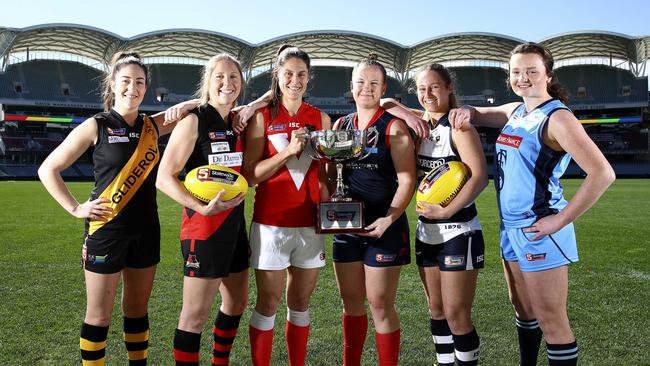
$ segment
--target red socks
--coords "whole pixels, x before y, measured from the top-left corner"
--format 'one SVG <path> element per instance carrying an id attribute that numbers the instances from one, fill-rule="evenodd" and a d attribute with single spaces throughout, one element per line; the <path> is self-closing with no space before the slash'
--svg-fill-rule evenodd
<path id="1" fill-rule="evenodd" d="M 368 320 L 366 314 L 359 316 L 351 316 L 344 313 L 342 317 L 344 342 L 343 347 L 343 366 L 355 366 L 360 365 L 362 352 L 366 337 L 368 325 Z"/>
<path id="2" fill-rule="evenodd" d="M 399 357 L 400 347 L 400 328 L 392 332 L 384 334 L 376 333 L 375 334 L 376 341 L 378 353 L 379 363 L 380 366 L 397 366 Z"/>
<path id="3" fill-rule="evenodd" d="M 269 366 L 272 350 L 275 314 L 269 317 L 263 315 L 254 310 L 251 315 L 249 330 L 249 335 L 251 351 L 251 358 L 253 366 Z"/>
<path id="4" fill-rule="evenodd" d="M 290 366 L 301 366 L 305 365 L 306 351 L 310 328 L 309 325 L 305 326 L 299 326 L 287 320 L 286 325 L 286 340 L 289 362 Z"/>

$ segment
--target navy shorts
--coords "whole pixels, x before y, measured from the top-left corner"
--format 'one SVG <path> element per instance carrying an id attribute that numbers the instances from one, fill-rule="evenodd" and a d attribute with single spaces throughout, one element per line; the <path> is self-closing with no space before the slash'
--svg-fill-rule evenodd
<path id="1" fill-rule="evenodd" d="M 189 239 L 181 241 L 181 249 L 184 262 L 184 275 L 191 277 L 220 278 L 226 277 L 231 273 L 237 273 L 247 269 L 249 266 L 250 248 L 245 226 L 245 222 L 241 222 L 238 232 L 233 238 L 224 238 L 223 235 L 214 235 L 205 240 Z"/>
<path id="2" fill-rule="evenodd" d="M 380 238 L 373 238 L 352 234 L 340 234 L 334 235 L 333 244 L 333 262 L 344 263 L 362 261 L 366 265 L 373 267 L 386 267 L 406 265 L 410 263 L 410 240 L 408 220 L 405 214 L 393 222 Z"/>
<path id="3" fill-rule="evenodd" d="M 128 267 L 137 269 L 146 268 L 156 265 L 160 262 L 160 227 L 155 227 L 146 232 L 138 234 L 118 235 L 95 232 L 91 235 L 86 234 L 82 248 L 82 265 L 84 269 L 94 273 L 107 274 L 116 273 Z"/>
<path id="4" fill-rule="evenodd" d="M 484 267 L 484 259 L 485 249 L 483 236 L 481 230 L 465 232 L 441 244 L 428 244 L 416 239 L 415 243 L 416 259 L 417 265 L 421 267 L 438 267 L 442 271 L 461 271 L 477 269 Z"/>

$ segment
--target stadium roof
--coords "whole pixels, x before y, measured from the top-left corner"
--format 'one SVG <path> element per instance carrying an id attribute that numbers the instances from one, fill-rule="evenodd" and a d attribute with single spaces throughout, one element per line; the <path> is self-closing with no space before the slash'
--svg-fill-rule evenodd
<path id="1" fill-rule="evenodd" d="M 8 64 L 30 60 L 30 55 L 49 52 L 71 55 L 95 61 L 105 67 L 113 53 L 121 49 L 132 49 L 138 51 L 151 63 L 202 63 L 218 52 L 228 52 L 240 60 L 249 77 L 256 71 L 265 71 L 272 67 L 276 51 L 281 44 L 290 43 L 299 46 L 309 53 L 315 62 L 324 61 L 341 65 L 350 65 L 371 52 L 378 54 L 380 60 L 399 79 L 406 79 L 409 73 L 432 61 L 458 64 L 483 61 L 486 65 L 506 67 L 509 52 L 515 45 L 525 41 L 503 35 L 488 33 L 458 33 L 439 36 L 408 46 L 368 34 L 345 31 L 330 30 L 295 33 L 268 40 L 258 44 L 253 44 L 229 35 L 211 31 L 192 29 L 173 29 L 156 31 L 126 38 L 101 29 L 83 25 L 69 24 L 44 24 L 23 28 L 10 28 L 0 27 L 0 66 L 3 70 Z M 626 62 L 626 68 L 638 76 L 644 75 L 646 62 L 650 57 L 650 36 L 636 37 L 615 33 L 599 31 L 579 31 L 554 36 L 538 41 L 550 49 L 557 61 L 594 58 L 616 60 L 614 67 Z"/>

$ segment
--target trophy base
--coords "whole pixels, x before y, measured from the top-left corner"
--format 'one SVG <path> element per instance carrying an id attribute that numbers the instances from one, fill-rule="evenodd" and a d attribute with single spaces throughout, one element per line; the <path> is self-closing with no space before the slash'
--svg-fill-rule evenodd
<path id="1" fill-rule="evenodd" d="M 344 200 L 338 199 L 319 203 L 317 209 L 317 222 L 316 233 L 322 234 L 341 233 L 359 233 L 366 232 L 363 217 L 363 202 L 347 198 Z"/>

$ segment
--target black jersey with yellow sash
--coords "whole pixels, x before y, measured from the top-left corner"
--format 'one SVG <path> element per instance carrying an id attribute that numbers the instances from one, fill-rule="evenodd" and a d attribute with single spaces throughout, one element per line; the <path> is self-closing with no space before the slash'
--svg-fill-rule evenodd
<path id="1" fill-rule="evenodd" d="M 133 127 L 129 126 L 120 114 L 112 110 L 95 115 L 98 131 L 97 141 L 92 154 L 94 168 L 95 186 L 91 193 L 91 200 L 103 197 L 108 199 L 113 210 L 107 221 L 86 221 L 86 231 L 91 235 L 97 231 L 111 235 L 136 234 L 159 227 L 156 199 L 155 177 L 160 156 L 157 127 L 150 117 L 140 114 L 136 119 Z"/>

